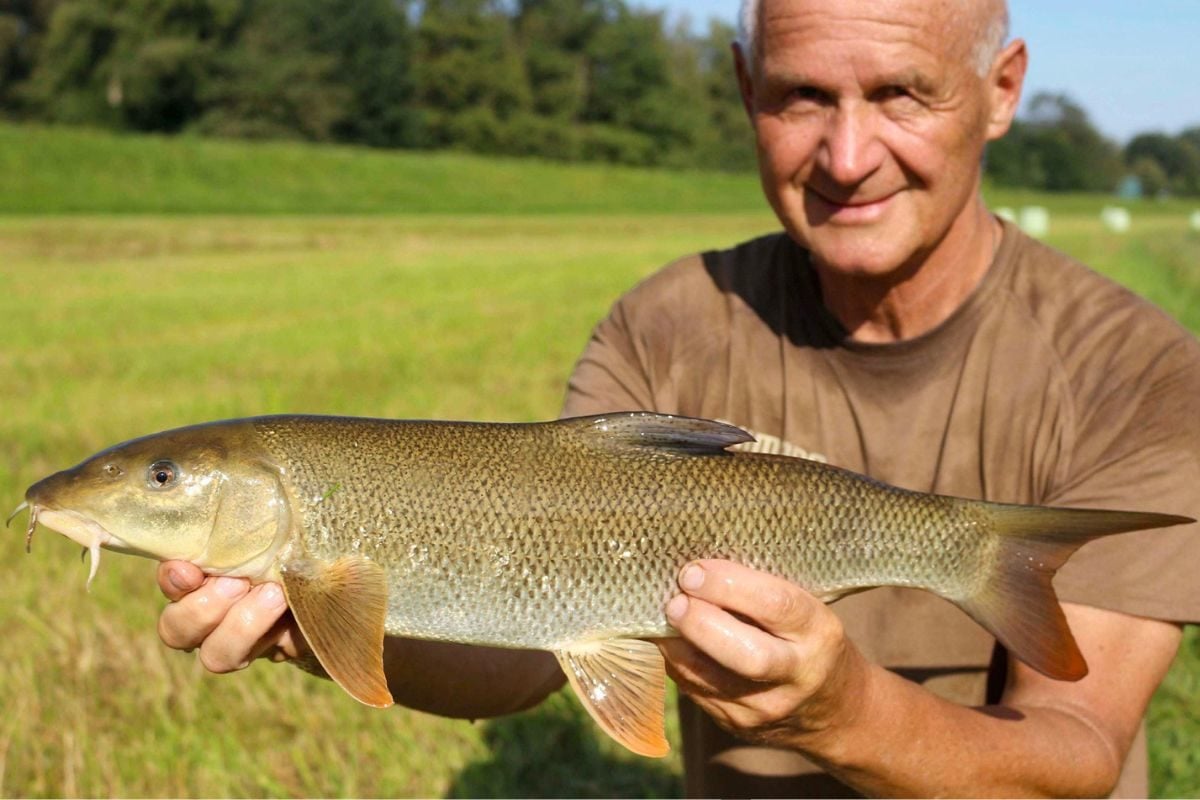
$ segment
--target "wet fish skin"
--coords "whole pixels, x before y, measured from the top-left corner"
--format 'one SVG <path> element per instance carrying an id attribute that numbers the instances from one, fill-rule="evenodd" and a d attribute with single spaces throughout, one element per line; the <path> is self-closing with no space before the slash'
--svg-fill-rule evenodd
<path id="1" fill-rule="evenodd" d="M 589 710 L 605 730 L 639 753 L 662 755 L 662 661 L 647 639 L 675 635 L 662 613 L 681 565 L 698 558 L 726 558 L 788 578 L 827 602 L 850 592 L 884 584 L 928 589 L 958 604 L 1031 665 L 1057 678 L 1076 679 L 1087 671 L 1049 584 L 1054 571 L 1083 542 L 1106 533 L 1190 522 L 1170 515 L 1010 506 L 906 491 L 827 465 L 795 458 L 729 452 L 725 448 L 751 437 L 722 423 L 636 412 L 531 424 L 464 423 L 299 416 L 258 417 L 176 429 L 118 445 L 30 487 L 25 499 L 39 520 L 91 548 L 95 559 L 100 546 L 153 557 L 189 559 L 211 573 L 281 581 L 299 624 L 328 672 L 357 699 L 380 706 L 392 702 L 381 669 L 382 636 L 388 634 L 478 644 L 553 650 Z"/>
<path id="2" fill-rule="evenodd" d="M 674 635 L 662 613 L 680 567 L 695 558 L 727 558 L 790 578 L 824 600 L 875 585 L 914 585 L 955 596 L 967 593 L 994 554 L 994 542 L 978 535 L 988 523 L 979 506 L 898 490 L 816 462 L 780 457 L 725 453 L 689 457 L 656 447 L 608 448 L 561 423 L 542 426 L 410 422 L 361 425 L 357 422 L 284 418 L 257 423 L 265 450 L 289 474 L 309 556 L 324 561 L 355 551 L 385 566 L 391 585 L 406 587 L 389 601 L 388 633 L 501 646 L 551 649 L 590 636 L 660 637 Z M 403 476 L 383 493 L 371 473 Z M 342 429 L 331 437 L 328 425 Z"/>

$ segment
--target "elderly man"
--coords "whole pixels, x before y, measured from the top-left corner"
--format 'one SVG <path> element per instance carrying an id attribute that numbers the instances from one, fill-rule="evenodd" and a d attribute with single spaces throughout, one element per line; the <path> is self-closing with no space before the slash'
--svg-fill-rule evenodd
<path id="1" fill-rule="evenodd" d="M 569 384 L 566 414 L 645 409 L 724 419 L 757 433 L 759 447 L 830 461 L 909 488 L 1004 501 L 1156 510 L 1200 516 L 1200 348 L 1192 337 L 1150 306 L 992 217 L 980 197 L 980 165 L 985 143 L 1006 132 L 1018 103 L 1027 58 L 1021 40 L 1004 45 L 1008 16 L 1002 0 L 763 0 L 746 4 L 736 58 L 740 86 L 757 138 L 763 190 L 787 232 L 676 262 L 623 297 L 596 330 Z M 688 788 L 692 794 L 1068 795 L 1145 794 L 1144 745 L 1135 743 L 1146 704 L 1177 651 L 1181 623 L 1200 618 L 1200 595 L 1177 565 L 1188 562 L 1196 526 L 1112 538 L 1084 547 L 1056 583 L 1091 673 L 1076 684 L 1052 680 L 1007 657 L 971 620 L 933 596 L 904 589 L 875 589 L 828 608 L 798 587 L 725 561 L 686 566 L 666 613 L 682 638 L 662 644 L 669 671 L 690 700 L 683 709 Z M 549 655 L 388 640 L 389 681 L 397 701 L 444 714 L 480 716 L 527 708 L 562 683 Z M 210 670 L 235 670 L 256 656 L 297 657 L 306 650 L 288 623 L 278 587 L 202 579 L 194 567 L 174 562 L 160 570 L 160 585 L 173 601 L 160 621 L 162 639 L 174 647 L 197 647 Z"/>

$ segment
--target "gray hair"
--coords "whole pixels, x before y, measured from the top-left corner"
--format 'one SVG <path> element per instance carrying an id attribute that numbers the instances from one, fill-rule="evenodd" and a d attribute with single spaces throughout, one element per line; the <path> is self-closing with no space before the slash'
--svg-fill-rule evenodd
<path id="1" fill-rule="evenodd" d="M 992 7 L 985 24 L 978 27 L 971 55 L 974 67 L 980 76 L 985 76 L 991 68 L 993 62 L 1009 37 L 1009 16 L 1006 0 L 989 3 Z M 736 42 L 749 61 L 753 62 L 761 0 L 741 0 L 738 18 L 737 37 Z"/>

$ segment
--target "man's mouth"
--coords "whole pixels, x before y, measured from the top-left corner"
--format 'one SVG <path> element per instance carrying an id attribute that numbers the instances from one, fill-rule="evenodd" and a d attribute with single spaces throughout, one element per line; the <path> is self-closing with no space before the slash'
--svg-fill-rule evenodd
<path id="1" fill-rule="evenodd" d="M 830 221 L 846 224 L 874 222 L 885 212 L 891 201 L 899 192 L 893 192 L 869 198 L 850 197 L 843 199 L 833 199 L 818 190 L 809 188 L 808 193 L 817 203 L 824 216 Z"/>

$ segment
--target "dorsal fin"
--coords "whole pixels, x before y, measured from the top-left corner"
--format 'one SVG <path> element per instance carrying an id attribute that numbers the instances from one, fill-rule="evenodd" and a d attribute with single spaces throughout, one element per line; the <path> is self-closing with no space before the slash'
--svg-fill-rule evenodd
<path id="1" fill-rule="evenodd" d="M 753 441 L 755 437 L 735 426 L 711 420 L 646 412 L 622 412 L 566 419 L 551 424 L 566 427 L 578 434 L 590 445 L 608 448 L 650 448 L 685 455 L 719 454 L 732 445 Z"/>

